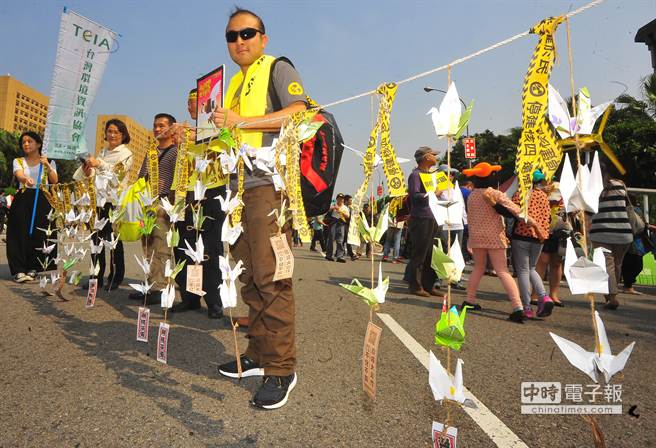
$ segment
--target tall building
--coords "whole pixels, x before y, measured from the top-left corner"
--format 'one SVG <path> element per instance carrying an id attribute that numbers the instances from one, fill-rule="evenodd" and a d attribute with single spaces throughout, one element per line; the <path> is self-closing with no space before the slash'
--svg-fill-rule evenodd
<path id="1" fill-rule="evenodd" d="M 9 75 L 0 76 L 0 128 L 10 132 L 34 131 L 42 135 L 45 129 L 48 105 L 48 97 L 34 89 L 26 85 Z"/>
<path id="2" fill-rule="evenodd" d="M 98 115 L 97 119 L 97 123 L 95 143 L 95 151 L 97 155 L 106 146 L 106 142 L 104 140 L 104 129 L 107 121 L 114 118 L 121 120 L 126 124 L 131 140 L 128 145 L 134 154 L 146 154 L 149 147 L 149 142 L 152 138 L 152 132 L 141 125 L 133 119 L 126 115 L 111 114 L 109 115 Z"/>

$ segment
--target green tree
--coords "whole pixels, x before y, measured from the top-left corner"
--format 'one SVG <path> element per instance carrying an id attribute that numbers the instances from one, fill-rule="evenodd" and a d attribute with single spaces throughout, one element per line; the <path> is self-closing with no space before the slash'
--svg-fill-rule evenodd
<path id="1" fill-rule="evenodd" d="M 15 182 L 13 175 L 13 160 L 23 155 L 19 145 L 18 139 L 20 135 L 19 133 L 13 133 L 0 129 L 0 187 L 6 187 Z M 56 163 L 60 182 L 68 182 L 72 181 L 72 176 L 79 165 L 78 160 L 57 160 Z"/>
<path id="2" fill-rule="evenodd" d="M 13 173 L 12 164 L 14 159 L 20 156 L 19 154 L 18 133 L 13 133 L 0 129 L 0 187 L 5 187 L 10 185 L 13 180 Z"/>

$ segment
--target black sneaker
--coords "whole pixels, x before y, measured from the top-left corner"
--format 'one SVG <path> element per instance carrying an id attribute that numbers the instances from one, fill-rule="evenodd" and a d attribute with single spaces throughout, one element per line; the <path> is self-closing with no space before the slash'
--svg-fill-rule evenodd
<path id="1" fill-rule="evenodd" d="M 346 263 L 346 260 L 343 258 L 337 258 L 337 260 L 336 261 L 340 263 Z"/>
<path id="2" fill-rule="evenodd" d="M 478 311 L 482 310 L 482 308 L 479 304 L 471 303 L 467 301 L 463 301 L 460 307 L 461 311 L 463 310 L 466 305 L 472 311 Z"/>
<path id="3" fill-rule="evenodd" d="M 277 409 L 286 404 L 290 393 L 294 388 L 297 382 L 297 375 L 294 373 L 287 376 L 277 376 L 269 375 L 264 377 L 263 383 L 251 400 L 250 404 L 255 407 L 270 410 Z"/>
<path id="4" fill-rule="evenodd" d="M 257 363 L 244 354 L 242 354 L 240 358 L 242 371 L 242 377 L 264 376 L 264 369 Z M 238 373 L 238 369 L 236 360 L 220 365 L 218 368 L 218 372 L 222 375 L 231 378 L 239 379 Z"/>
<path id="5" fill-rule="evenodd" d="M 523 324 L 526 317 L 523 310 L 519 310 L 515 311 L 509 315 L 508 320 L 518 323 Z"/>
<path id="6" fill-rule="evenodd" d="M 331 256 L 326 256 L 325 259 L 329 261 L 335 261 L 333 257 Z"/>

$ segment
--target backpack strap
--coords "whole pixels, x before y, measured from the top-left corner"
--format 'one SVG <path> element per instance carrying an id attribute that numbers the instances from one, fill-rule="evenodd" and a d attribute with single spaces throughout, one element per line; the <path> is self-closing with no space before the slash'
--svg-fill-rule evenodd
<path id="1" fill-rule="evenodd" d="M 275 59 L 271 64 L 269 80 L 268 92 L 274 112 L 278 111 L 283 109 L 280 99 L 275 89 L 273 81 L 273 73 L 277 62 L 282 61 L 286 62 L 294 68 L 295 68 L 291 60 L 286 57 L 282 56 Z M 306 100 L 308 104 L 311 108 L 317 108 L 318 104 L 308 96 L 306 94 Z"/>
<path id="2" fill-rule="evenodd" d="M 273 75 L 275 68 L 276 64 L 280 61 L 285 61 L 294 68 L 295 68 L 292 62 L 286 57 L 282 56 L 275 59 L 272 63 L 270 69 L 269 82 L 268 89 L 268 93 L 271 100 L 272 107 L 274 112 L 281 110 L 283 108 L 279 97 L 276 91 L 273 80 Z"/>

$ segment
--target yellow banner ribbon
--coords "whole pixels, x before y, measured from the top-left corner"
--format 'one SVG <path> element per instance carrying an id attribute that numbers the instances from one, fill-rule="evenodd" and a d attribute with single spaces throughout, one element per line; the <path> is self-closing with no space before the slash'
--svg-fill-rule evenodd
<path id="1" fill-rule="evenodd" d="M 398 86 L 394 83 L 381 84 L 377 89 L 377 93 L 381 96 L 377 119 L 371 131 L 367 149 L 363 161 L 364 181 L 355 193 L 351 207 L 351 219 L 348 231 L 348 244 L 356 245 L 360 244 L 360 239 L 358 227 L 363 199 L 367 193 L 374 167 L 376 148 L 380 142 L 382 159 L 389 192 L 391 197 L 400 197 L 406 194 L 405 184 L 403 174 L 396 159 L 395 151 L 390 141 L 390 116 L 396 92 Z"/>
<path id="2" fill-rule="evenodd" d="M 151 145 L 148 152 L 149 174 L 149 184 L 152 196 L 154 197 L 159 195 L 159 170 L 158 147 L 158 141 L 154 140 Z"/>
<path id="3" fill-rule="evenodd" d="M 540 169 L 548 179 L 552 177 L 559 165 L 562 157 L 561 147 L 557 143 L 554 133 L 547 120 L 548 104 L 548 84 L 556 53 L 555 43 L 553 37 L 557 27 L 565 18 L 561 16 L 544 19 L 529 31 L 540 36 L 528 68 L 524 83 L 522 95 L 522 132 L 519 142 L 515 169 L 518 177 L 519 185 L 520 201 L 524 210 L 526 206 L 526 194 L 532 184 L 532 174 L 536 169 Z"/>

